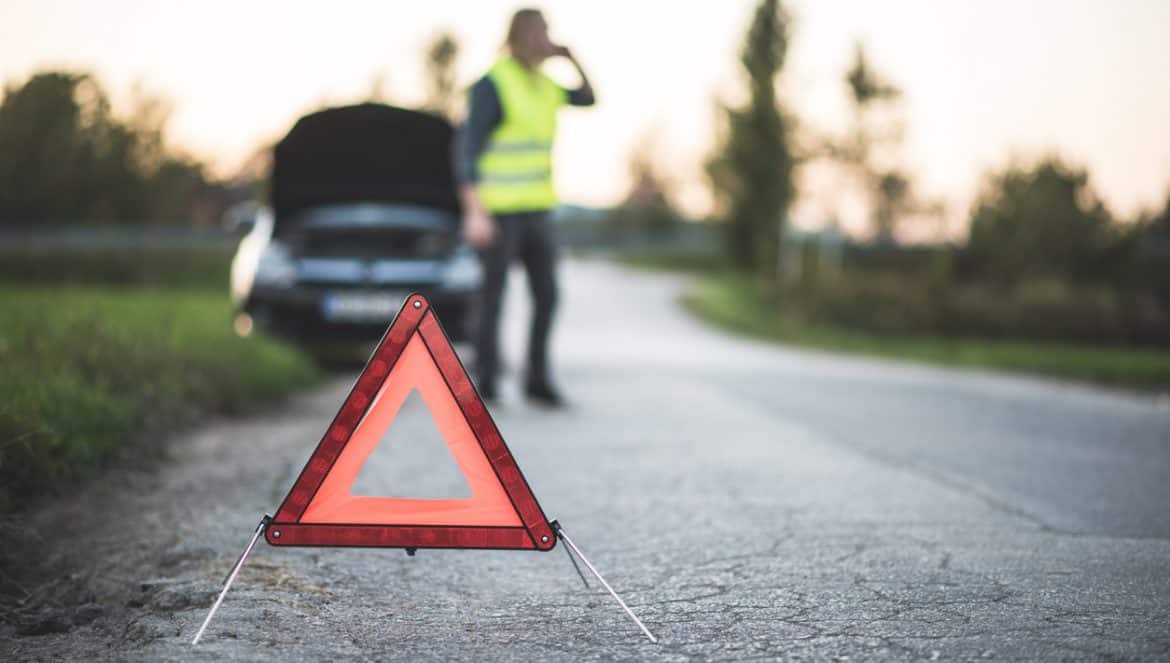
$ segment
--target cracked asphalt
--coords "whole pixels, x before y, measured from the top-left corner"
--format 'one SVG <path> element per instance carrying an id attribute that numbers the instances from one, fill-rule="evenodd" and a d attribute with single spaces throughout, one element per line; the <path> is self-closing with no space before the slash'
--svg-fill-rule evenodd
<path id="1" fill-rule="evenodd" d="M 1164 396 L 1136 395 L 1053 381 L 813 353 L 735 339 L 695 322 L 676 304 L 685 280 L 628 271 L 603 262 L 565 261 L 563 307 L 555 342 L 560 378 L 575 407 L 562 414 L 531 409 L 509 382 L 493 415 L 538 498 L 662 641 L 651 645 L 600 588 L 583 589 L 563 552 L 421 551 L 413 558 L 397 550 L 275 549 L 260 543 L 199 647 L 188 645 L 221 581 L 262 514 L 276 507 L 344 396 L 353 376 L 342 376 L 263 417 L 212 422 L 174 442 L 174 461 L 154 472 L 126 471 L 34 516 L 49 561 L 76 567 L 68 582 L 78 604 L 45 609 L 38 622 L 0 625 L 0 659 L 220 660 L 878 659 L 1170 659 L 1170 409 Z M 454 496 L 462 490 L 423 406 L 410 402 L 357 481 L 368 490 Z M 521 358 L 527 306 L 521 280 L 513 280 L 509 294 L 508 356 Z"/>

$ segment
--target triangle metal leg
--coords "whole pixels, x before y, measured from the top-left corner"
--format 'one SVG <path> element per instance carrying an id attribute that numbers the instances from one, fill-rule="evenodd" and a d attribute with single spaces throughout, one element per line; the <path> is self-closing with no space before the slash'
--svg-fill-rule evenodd
<path id="1" fill-rule="evenodd" d="M 576 560 L 568 545 L 567 544 L 564 548 L 569 559 L 584 585 L 587 589 L 590 587 L 588 582 Z"/>
<path id="2" fill-rule="evenodd" d="M 227 576 L 222 589 L 202 624 L 190 644 L 197 645 L 224 599 L 227 593 L 263 532 L 271 521 L 271 516 L 265 515 L 258 525 L 250 541 Z"/>
<path id="3" fill-rule="evenodd" d="M 629 617 L 633 620 L 652 643 L 657 643 L 658 639 L 654 636 L 601 575 L 566 534 L 563 527 L 555 519 L 551 524 L 556 534 L 572 552 L 576 554 L 590 571 L 619 604 Z"/>

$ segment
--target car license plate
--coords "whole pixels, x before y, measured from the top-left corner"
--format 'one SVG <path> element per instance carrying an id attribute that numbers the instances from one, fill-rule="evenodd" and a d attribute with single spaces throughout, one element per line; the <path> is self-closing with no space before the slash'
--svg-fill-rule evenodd
<path id="1" fill-rule="evenodd" d="M 327 293 L 321 300 L 321 311 L 324 318 L 331 321 L 370 322 L 389 322 L 401 306 L 408 293 L 396 292 Z"/>

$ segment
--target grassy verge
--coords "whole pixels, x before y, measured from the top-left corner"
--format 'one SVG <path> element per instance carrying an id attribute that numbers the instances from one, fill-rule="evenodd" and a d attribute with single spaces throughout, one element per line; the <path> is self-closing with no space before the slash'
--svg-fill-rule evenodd
<path id="1" fill-rule="evenodd" d="M 238 412 L 307 384 L 318 375 L 310 359 L 270 338 L 237 338 L 230 328 L 230 305 L 221 291 L 116 289 L 84 287 L 54 288 L 6 285 L 0 291 L 0 510 L 8 510 L 24 501 L 55 490 L 85 474 L 90 468 L 160 453 L 158 437 L 210 414 Z"/>
<path id="2" fill-rule="evenodd" d="M 209 247 L 102 247 L 90 248 L 68 247 L 0 247 L 0 282 L 36 285 L 85 285 L 100 284 L 112 286 L 206 288 L 226 291 L 233 249 Z"/>
<path id="3" fill-rule="evenodd" d="M 1019 371 L 1145 389 L 1170 389 L 1170 352 L 1151 349 L 1073 345 L 1058 343 L 899 335 L 882 336 L 809 323 L 783 314 L 747 279 L 733 275 L 718 275 L 701 278 L 685 297 L 686 306 L 703 319 L 734 332 L 763 339 L 837 352 L 867 354 L 965 367 Z"/>

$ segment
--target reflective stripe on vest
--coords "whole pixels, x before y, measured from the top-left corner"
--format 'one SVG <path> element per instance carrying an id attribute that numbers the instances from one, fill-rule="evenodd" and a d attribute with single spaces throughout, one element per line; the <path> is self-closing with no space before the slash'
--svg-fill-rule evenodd
<path id="1" fill-rule="evenodd" d="M 489 211 L 502 213 L 551 209 L 557 203 L 552 178 L 552 145 L 555 134 L 557 111 L 566 103 L 566 94 L 562 88 L 541 72 L 530 72 L 512 58 L 504 58 L 497 62 L 487 74 L 495 86 L 503 114 L 499 126 L 494 130 L 478 163 L 480 178 L 478 190 L 482 202 Z"/>

